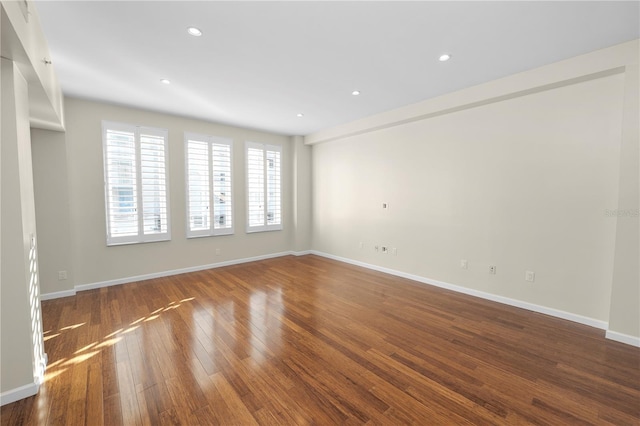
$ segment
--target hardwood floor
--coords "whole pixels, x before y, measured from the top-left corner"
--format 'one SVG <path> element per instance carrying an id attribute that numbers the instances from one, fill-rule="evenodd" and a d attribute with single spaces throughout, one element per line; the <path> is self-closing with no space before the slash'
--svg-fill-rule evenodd
<path id="1" fill-rule="evenodd" d="M 137 424 L 213 424 L 236 425 L 267 424 L 553 424 L 640 424 L 640 349 L 605 339 L 604 331 L 417 283 L 311 255 L 281 258 L 82 292 L 73 297 L 42 302 L 46 350 L 50 361 L 39 395 L 1 407 L 1 425 L 46 424 L 132 425 Z"/>

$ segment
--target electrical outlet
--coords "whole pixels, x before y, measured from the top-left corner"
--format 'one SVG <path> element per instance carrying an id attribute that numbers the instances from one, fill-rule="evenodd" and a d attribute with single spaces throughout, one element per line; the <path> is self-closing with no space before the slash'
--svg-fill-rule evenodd
<path id="1" fill-rule="evenodd" d="M 525 271 L 525 280 L 529 282 L 534 282 L 535 280 L 535 272 L 531 271 Z"/>
<path id="2" fill-rule="evenodd" d="M 465 259 L 461 259 L 460 262 L 460 267 L 463 269 L 468 269 L 468 261 Z"/>
<path id="3" fill-rule="evenodd" d="M 217 248 L 215 250 L 215 255 L 221 255 L 221 249 Z"/>
<path id="4" fill-rule="evenodd" d="M 489 268 L 489 274 L 496 274 L 496 269 L 497 269 L 495 265 L 490 265 Z"/>
<path id="5" fill-rule="evenodd" d="M 58 280 L 68 280 L 67 271 L 58 271 Z"/>

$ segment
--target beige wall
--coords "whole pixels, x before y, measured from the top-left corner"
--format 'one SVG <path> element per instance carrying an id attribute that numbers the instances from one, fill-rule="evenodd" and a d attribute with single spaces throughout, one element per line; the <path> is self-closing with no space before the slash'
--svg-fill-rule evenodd
<path id="1" fill-rule="evenodd" d="M 292 250 L 296 252 L 303 252 L 309 250 L 311 246 L 311 215 L 312 211 L 311 204 L 311 147 L 304 144 L 304 138 L 300 136 L 292 137 L 292 148 L 294 153 L 291 157 L 294 177 L 292 190 L 294 211 L 292 221 L 294 228 L 294 238 L 292 246 Z"/>
<path id="2" fill-rule="evenodd" d="M 292 250 L 294 240 L 293 171 L 294 160 L 285 161 L 283 173 L 283 199 L 284 227 L 282 231 L 245 234 L 245 207 L 244 144 L 246 140 L 283 145 L 285 158 L 293 158 L 294 152 L 289 136 L 277 135 L 111 105 L 75 99 L 65 99 L 66 130 L 65 140 L 68 180 L 68 219 L 71 224 L 70 250 L 73 279 L 58 283 L 54 288 L 59 291 L 70 289 L 75 285 L 84 285 L 154 273 L 288 251 Z M 101 128 L 101 120 L 115 121 L 164 128 L 169 130 L 169 170 L 172 241 L 110 247 L 106 247 Z M 184 131 L 227 137 L 234 140 L 234 207 L 235 235 L 189 239 L 185 237 Z M 58 138 L 51 131 L 36 135 L 39 154 L 45 154 L 42 144 L 47 137 Z M 60 216 L 47 219 L 46 229 L 65 218 L 64 208 L 53 213 Z M 64 261 L 59 259 L 60 264 L 47 263 L 47 277 L 64 267 Z M 60 157 L 60 145 L 53 140 L 57 147 L 47 146 L 48 155 Z M 36 171 L 36 181 L 44 181 L 47 168 Z M 44 193 L 37 195 L 36 201 L 44 206 L 46 202 Z M 42 252 L 41 258 L 50 257 L 50 253 Z M 216 249 L 220 250 L 220 255 L 215 254 Z"/>
<path id="3" fill-rule="evenodd" d="M 67 166 L 65 143 L 65 133 L 38 129 L 31 129 L 33 167 L 34 171 L 34 186 L 36 205 L 36 218 L 38 230 L 40 279 L 41 294 L 46 294 L 69 290 L 74 278 L 71 255 L 71 229 L 69 219 L 69 210 Z M 58 281 L 58 271 L 67 271 L 67 281 Z"/>
<path id="4" fill-rule="evenodd" d="M 638 45 L 636 41 L 399 109 L 310 135 L 305 140 L 312 145 L 313 189 L 313 250 L 557 311 L 606 327 L 611 318 L 610 329 L 638 338 L 638 256 L 631 260 L 638 244 L 637 218 L 629 218 L 627 242 L 616 241 L 616 229 L 623 219 L 605 215 L 607 210 L 638 208 L 637 106 L 635 120 L 636 136 L 629 135 L 625 147 L 629 160 L 621 150 L 623 116 L 634 115 L 624 103 L 625 96 L 637 99 L 637 87 L 628 83 L 633 62 L 637 60 Z M 622 249 L 627 256 L 618 279 L 614 290 L 614 264 Z M 397 256 L 375 252 L 374 245 L 397 247 Z M 619 203 L 619 191 L 623 186 L 630 195 L 624 207 Z M 526 269 L 536 273 L 535 283 L 524 281 Z M 497 275 L 488 274 L 488 265 L 497 265 Z M 460 269 L 460 259 L 468 259 L 469 269 Z M 633 118 L 627 118 L 626 130 L 634 126 Z M 630 185 L 621 185 L 620 180 L 631 179 Z M 382 202 L 389 203 L 390 209 L 382 210 Z"/>

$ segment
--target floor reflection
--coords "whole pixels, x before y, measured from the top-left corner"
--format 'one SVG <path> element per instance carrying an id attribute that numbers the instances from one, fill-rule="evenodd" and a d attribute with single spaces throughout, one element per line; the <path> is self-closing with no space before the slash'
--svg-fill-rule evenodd
<path id="1" fill-rule="evenodd" d="M 279 353 L 282 346 L 281 335 L 281 330 L 282 324 L 281 319 L 284 309 L 281 288 L 276 289 L 262 290 L 257 290 L 251 293 L 249 301 L 249 314 L 250 336 L 249 346 L 251 357 L 257 362 L 271 356 L 275 353 Z"/>

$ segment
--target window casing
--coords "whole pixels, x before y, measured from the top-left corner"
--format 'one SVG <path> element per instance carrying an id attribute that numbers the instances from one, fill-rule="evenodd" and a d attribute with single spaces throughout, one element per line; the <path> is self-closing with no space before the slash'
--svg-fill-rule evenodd
<path id="1" fill-rule="evenodd" d="M 229 139 L 191 133 L 185 133 L 185 143 L 187 211 L 187 238 L 220 235 L 228 235 L 234 233 L 232 185 L 233 142 Z"/>
<path id="2" fill-rule="evenodd" d="M 252 142 L 246 142 L 247 218 L 247 233 L 277 230 L 283 229 L 282 220 L 282 147 L 277 145 L 269 145 Z"/>
<path id="3" fill-rule="evenodd" d="M 171 240 L 170 225 L 168 177 L 168 133 L 166 129 L 162 129 L 103 121 L 102 123 L 107 245 L 116 245 Z"/>

